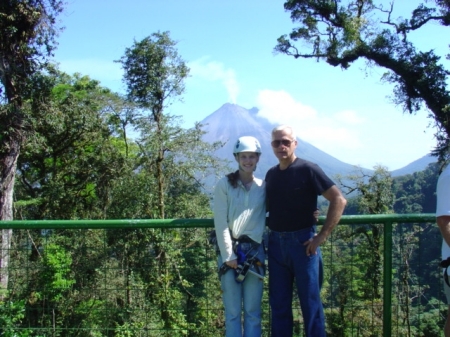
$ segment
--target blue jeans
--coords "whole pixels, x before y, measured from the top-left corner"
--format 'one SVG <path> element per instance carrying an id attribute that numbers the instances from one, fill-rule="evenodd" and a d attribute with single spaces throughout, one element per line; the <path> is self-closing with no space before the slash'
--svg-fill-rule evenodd
<path id="1" fill-rule="evenodd" d="M 226 337 L 261 337 L 261 305 L 263 290 L 263 280 L 259 278 L 251 273 L 247 273 L 243 283 L 235 282 L 236 272 L 231 269 L 221 276 L 221 281 L 222 295 L 225 311 L 225 317 Z M 252 256 L 256 253 L 259 260 L 263 263 L 265 262 L 265 255 L 262 243 L 258 248 L 252 250 L 252 243 L 241 243 L 241 248 L 244 254 L 249 253 L 248 256 Z M 219 253 L 218 263 L 220 268 L 222 264 L 222 259 Z M 260 273 L 264 274 L 263 268 L 260 268 Z M 241 314 L 243 308 L 243 325 Z M 253 266 L 251 270 L 255 271 Z"/>
<path id="2" fill-rule="evenodd" d="M 325 322 L 323 308 L 320 296 L 320 290 L 322 282 L 322 257 L 319 249 L 317 255 L 307 256 L 305 246 L 302 244 L 315 235 L 315 225 L 313 227 L 293 232 L 280 232 L 270 231 L 268 242 L 269 293 L 269 300 L 271 308 L 271 337 L 291 337 L 293 333 L 293 318 L 292 305 L 294 280 L 296 285 L 303 317 L 306 337 L 325 337 Z"/>

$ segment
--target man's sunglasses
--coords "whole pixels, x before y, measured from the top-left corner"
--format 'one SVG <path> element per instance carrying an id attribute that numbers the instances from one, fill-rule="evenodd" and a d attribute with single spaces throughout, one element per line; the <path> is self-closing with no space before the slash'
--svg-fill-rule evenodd
<path id="1" fill-rule="evenodd" d="M 273 140 L 271 143 L 272 147 L 277 148 L 281 145 L 279 144 L 281 144 L 286 147 L 290 147 L 291 145 L 295 140 L 290 140 L 284 139 L 282 140 Z"/>

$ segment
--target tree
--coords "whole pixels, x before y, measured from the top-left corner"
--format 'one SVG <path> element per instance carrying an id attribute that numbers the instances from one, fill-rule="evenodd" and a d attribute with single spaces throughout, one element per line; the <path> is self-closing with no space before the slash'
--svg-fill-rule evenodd
<path id="1" fill-rule="evenodd" d="M 374 172 L 370 175 L 366 174 L 361 168 L 356 174 L 345 177 L 349 180 L 350 184 L 344 183 L 341 178 L 337 178 L 346 194 L 356 193 L 358 197 L 358 205 L 361 214 L 376 214 L 393 213 L 394 195 L 392 189 L 392 179 L 390 174 L 386 167 L 380 166 L 375 166 Z M 356 235 L 363 235 L 366 239 L 366 243 L 370 252 L 371 252 L 366 275 L 367 279 L 372 280 L 372 284 L 367 285 L 366 294 L 375 298 L 380 298 L 381 273 L 382 259 L 382 237 L 383 229 L 382 225 L 374 224 L 364 226 L 360 226 L 355 232 Z"/>
<path id="2" fill-rule="evenodd" d="M 435 272 L 438 260 L 440 246 L 436 244 L 440 239 L 439 230 L 432 224 L 402 223 L 393 225 L 393 248 L 392 253 L 394 281 L 395 304 L 398 308 L 395 317 L 402 330 L 402 335 L 412 336 L 417 334 L 418 329 L 422 332 L 437 323 L 429 315 L 426 322 L 422 321 L 423 311 L 419 316 L 420 308 L 431 304 L 434 299 L 440 299 L 440 288 L 433 286 L 439 284 L 439 273 Z M 357 193 L 353 198 L 361 213 L 372 214 L 399 213 L 410 213 L 433 212 L 435 208 L 435 189 L 439 168 L 438 164 L 432 163 L 423 171 L 399 177 L 392 178 L 386 168 L 376 167 L 374 173 L 366 174 L 362 170 L 356 175 L 347 177 L 346 182 L 343 186 L 344 191 Z M 364 272 L 366 280 L 372 280 L 361 285 L 357 284 L 347 287 L 346 275 L 341 275 L 337 266 L 334 280 L 338 286 L 339 291 L 336 297 L 340 303 L 346 304 L 345 299 L 349 288 L 353 291 L 359 287 L 363 290 L 364 298 L 368 295 L 380 299 L 379 285 L 381 284 L 380 273 L 380 267 L 382 263 L 382 248 L 383 230 L 381 225 L 374 225 L 358 226 L 352 234 L 348 234 L 342 228 L 336 233 L 346 241 L 345 249 L 353 248 L 354 263 L 350 266 L 345 268 L 346 272 L 356 265 L 358 272 Z M 345 250 L 339 247 L 333 247 L 333 263 L 342 255 L 345 259 Z M 337 323 L 346 321 L 340 319 L 333 322 L 336 332 L 346 327 Z M 355 300 L 359 297 L 354 294 L 351 299 Z M 341 308 L 341 317 L 346 312 Z M 347 241 L 347 237 L 357 241 Z"/>
<path id="3" fill-rule="evenodd" d="M 23 110 L 23 105 L 28 93 L 30 83 L 29 78 L 46 60 L 52 53 L 55 46 L 55 38 L 57 31 L 55 20 L 63 9 L 63 1 L 57 0 L 2 0 L 0 4 L 0 116 L 2 123 L 0 123 L 0 220 L 11 220 L 13 216 L 13 191 L 17 161 L 20 153 L 27 126 L 26 116 Z M 5 271 L 8 265 L 9 259 L 8 251 L 12 234 L 12 230 L 2 230 L 2 245 L 0 265 L 0 287 L 6 289 L 9 277 Z"/>
<path id="4" fill-rule="evenodd" d="M 184 91 L 184 81 L 190 71 L 175 49 L 176 42 L 170 39 L 168 32 L 158 32 L 140 41 L 135 41 L 132 47 L 126 49 L 125 54 L 119 61 L 124 69 L 123 80 L 127 87 L 127 100 L 138 107 L 138 113 L 129 119 L 138 135 L 136 142 L 139 148 L 135 169 L 129 177 L 135 178 L 124 186 L 144 192 L 131 196 L 130 208 L 112 207 L 114 213 L 131 214 L 134 218 L 133 210 L 139 210 L 141 217 L 158 218 L 196 217 L 206 215 L 205 208 L 209 209 L 209 199 L 200 192 L 202 188 L 201 177 L 213 170 L 220 170 L 220 161 L 212 154 L 221 143 L 209 144 L 202 141 L 203 131 L 198 123 L 191 129 L 181 129 L 179 116 L 173 116 L 166 112 L 166 108 L 179 99 Z M 175 314 L 180 306 L 179 300 L 185 293 L 189 297 L 181 278 L 168 277 L 170 269 L 181 270 L 184 258 L 173 248 L 179 239 L 175 231 L 155 231 L 133 232 L 125 231 L 118 235 L 111 235 L 111 244 L 124 245 L 117 239 L 127 237 L 126 242 L 137 242 L 131 248 L 144 246 L 139 251 L 152 251 L 152 256 L 146 259 L 158 273 L 142 276 L 146 284 L 155 284 L 157 292 L 147 294 L 149 302 L 154 306 L 166 308 L 159 315 L 166 329 L 176 325 L 181 326 L 185 325 L 185 318 Z M 124 249 L 123 261 L 125 265 L 134 266 L 139 259 L 133 257 L 136 253 L 131 249 Z M 117 193 L 127 193 L 126 189 L 118 189 Z"/>
<path id="5" fill-rule="evenodd" d="M 165 142 L 169 135 L 163 132 L 170 119 L 164 115 L 165 109 L 174 99 L 178 99 L 184 90 L 184 80 L 188 75 L 189 69 L 179 55 L 175 47 L 176 42 L 171 40 L 168 32 L 161 33 L 157 32 L 139 42 L 135 42 L 131 48 L 127 48 L 123 57 L 117 62 L 121 63 L 125 73 L 123 80 L 127 86 L 127 96 L 129 100 L 137 104 L 140 108 L 150 111 L 150 116 L 141 120 L 141 130 L 145 129 L 144 142 L 148 142 L 149 130 L 157 136 L 152 138 L 154 146 L 152 150 L 157 154 L 154 156 L 158 189 L 159 217 L 164 219 L 165 215 L 164 195 L 165 185 L 163 169 L 163 163 L 166 151 Z"/>
<path id="6" fill-rule="evenodd" d="M 9 220 L 13 218 L 12 207 L 12 197 L 16 164 L 24 137 L 24 132 L 27 125 L 26 116 L 23 110 L 23 106 L 25 99 L 29 93 L 30 85 L 30 78 L 42 65 L 46 63 L 47 57 L 51 55 L 55 45 L 54 39 L 57 32 L 55 22 L 57 15 L 63 10 L 63 2 L 56 0 L 29 0 L 25 1 L 13 0 L 5 0 L 0 3 L 0 78 L 1 84 L 0 91 L 2 104 L 1 109 L 2 122 L 0 128 L 0 160 L 1 178 L 0 201 L 0 220 Z"/>
<path id="7" fill-rule="evenodd" d="M 56 323 L 58 327 L 102 328 L 116 326 L 118 336 L 148 324 L 157 325 L 163 322 L 167 328 L 194 330 L 212 316 L 202 316 L 201 296 L 206 290 L 189 281 L 195 277 L 206 283 L 207 278 L 216 281 L 216 274 L 204 268 L 206 246 L 204 229 L 194 229 L 185 231 L 130 228 L 112 230 L 15 230 L 11 257 L 10 294 L 7 303 L 14 303 L 14 310 L 23 308 L 24 316 L 18 311 L 14 326 L 49 329 Z M 30 102 L 40 102 L 39 95 L 49 98 L 37 109 L 31 109 L 28 101 L 24 107 L 29 110 L 29 120 L 34 132 L 26 138 L 18 162 L 15 192 L 15 217 L 26 219 L 95 219 L 104 218 L 113 219 L 158 217 L 157 185 L 152 164 L 154 160 L 152 147 L 144 142 L 145 129 L 135 129 L 142 128 L 142 114 L 138 116 L 132 103 L 100 86 L 98 82 L 80 74 L 69 75 L 50 68 L 33 76 L 34 83 Z M 181 130 L 172 120 L 164 124 L 164 132 L 171 136 L 165 140 L 166 154 L 164 161 L 166 216 L 173 218 L 211 217 L 209 198 L 202 190 L 197 174 L 206 174 L 207 167 L 214 166 L 213 147 L 201 141 L 202 131 L 199 124 L 189 130 Z M 139 144 L 126 136 L 129 126 L 142 133 Z M 155 135 L 151 131 L 145 137 L 150 145 Z M 25 271 L 19 267 L 26 264 L 35 266 Z M 101 289 L 94 297 L 92 289 Z M 0 313 L 9 308 L 0 305 Z M 176 336 L 172 329 L 167 335 Z M 23 303 L 22 298 L 31 298 Z M 105 306 L 114 310 L 104 310 Z"/>
<path id="8" fill-rule="evenodd" d="M 425 170 L 394 178 L 393 185 L 395 196 L 396 194 L 394 208 L 396 213 L 433 213 L 436 209 L 436 186 L 439 174 L 440 165 L 436 163 L 432 163 L 427 166 Z"/>
<path id="9" fill-rule="evenodd" d="M 427 304 L 429 298 L 439 299 L 441 291 L 440 287 L 432 286 L 440 283 L 440 273 L 436 273 L 436 266 L 440 263 L 440 248 L 441 235 L 436 225 L 432 223 L 418 228 L 418 224 L 403 224 L 397 228 L 393 239 L 399 243 L 393 246 L 396 247 L 397 256 L 406 262 L 398 270 L 400 278 L 403 282 L 399 284 L 399 292 L 402 296 L 405 304 L 409 302 L 418 306 Z M 440 165 L 435 162 L 427 166 L 425 170 L 394 178 L 393 183 L 393 188 L 396 198 L 394 209 L 396 213 L 434 213 L 436 208 L 436 199 L 435 194 Z M 415 243 L 420 243 L 420 249 L 412 249 Z"/>
<path id="10" fill-rule="evenodd" d="M 325 61 L 329 64 L 347 69 L 358 59 L 366 60 L 370 64 L 389 70 L 382 79 L 395 85 L 393 96 L 395 103 L 403 106 L 404 111 L 413 113 L 425 106 L 434 119 L 437 130 L 435 136 L 438 143 L 433 153 L 443 159 L 447 158 L 450 144 L 450 92 L 448 88 L 449 72 L 440 62 L 440 57 L 433 50 L 420 52 L 409 39 L 411 33 L 428 24 L 438 24 L 446 27 L 450 26 L 450 3 L 446 0 L 431 0 L 419 4 L 408 20 L 400 18 L 396 21 L 392 16 L 396 0 L 392 0 L 388 6 L 378 5 L 372 0 L 337 0 L 333 1 L 299 0 L 289 0 L 284 4 L 285 10 L 290 11 L 292 22 L 299 24 L 289 35 L 284 35 L 279 38 L 275 51 L 299 58 L 311 58 Z M 299 42 L 306 46 L 305 51 L 297 49 L 295 42 Z"/>
<path id="11" fill-rule="evenodd" d="M 48 102 L 39 109 L 32 109 L 29 113 L 29 123 L 33 130 L 24 142 L 21 155 L 18 160 L 15 199 L 15 215 L 23 219 L 64 219 L 83 218 L 100 219 L 105 217 L 113 182 L 123 170 L 126 158 L 117 142 L 124 138 L 115 139 L 104 110 L 110 108 L 111 97 L 116 97 L 109 90 L 101 87 L 98 82 L 80 74 L 71 76 L 50 68 L 49 71 L 37 73 L 34 77 L 35 84 L 31 96 L 33 101 L 39 101 L 38 95 L 46 94 Z"/>

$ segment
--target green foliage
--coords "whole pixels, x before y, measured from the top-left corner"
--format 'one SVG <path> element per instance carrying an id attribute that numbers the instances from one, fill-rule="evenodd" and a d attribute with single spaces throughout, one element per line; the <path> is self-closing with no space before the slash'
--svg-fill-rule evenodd
<path id="1" fill-rule="evenodd" d="M 22 218 L 81 218 L 92 217 L 101 218 L 103 214 L 99 206 L 105 204 L 110 183 L 121 170 L 124 159 L 112 142 L 109 129 L 102 116 L 102 109 L 104 105 L 104 98 L 110 95 L 109 91 L 99 86 L 97 81 L 76 74 L 72 77 L 54 70 L 47 74 L 40 74 L 35 77 L 42 83 L 41 88 L 47 91 L 51 100 L 48 105 L 38 110 L 31 109 L 30 114 L 34 132 L 29 135 L 17 164 L 20 184 L 16 185 L 16 198 L 22 202 L 15 205 L 25 205 L 27 200 L 40 200 L 31 207 L 23 207 L 18 209 Z"/>
<path id="2" fill-rule="evenodd" d="M 25 300 L 21 300 L 16 302 L 0 302 L 0 335 L 6 337 L 22 337 L 35 336 L 32 334 L 33 330 L 29 328 L 25 329 L 20 327 L 26 316 L 25 307 Z"/>
<path id="3" fill-rule="evenodd" d="M 9 103 L 21 105 L 21 101 L 27 94 L 29 77 L 45 62 L 47 57 L 51 54 L 55 47 L 55 36 L 57 35 L 56 18 L 63 10 L 63 2 L 56 0 L 37 0 L 21 1 L 10 0 L 1 2 L 0 9 L 0 57 L 2 60 L 2 65 L 0 68 L 0 78 L 1 84 L 4 90 L 0 90 L 3 97 Z"/>
<path id="4" fill-rule="evenodd" d="M 178 54 L 168 33 L 156 33 L 127 49 L 120 61 L 125 71 L 124 81 L 127 85 L 127 97 L 122 97 L 100 86 L 98 82 L 80 74 L 67 75 L 51 67 L 35 74 L 25 106 L 30 130 L 18 163 L 16 187 L 16 216 L 25 219 L 91 219 L 196 218 L 211 217 L 209 196 L 204 193 L 202 183 L 208 175 L 220 172 L 220 161 L 211 154 L 220 144 L 205 144 L 201 140 L 203 134 L 200 123 L 187 130 L 180 127 L 179 118 L 165 113 L 165 108 L 182 94 L 188 70 Z M 0 305 L 0 321 L 11 336 L 31 335 L 27 327 L 33 327 L 53 336 L 76 336 L 87 329 L 90 336 L 134 336 L 144 331 L 149 336 L 215 336 L 224 326 L 220 287 L 217 276 L 216 256 L 207 243 L 205 229 L 157 229 L 123 228 L 111 230 L 25 230 L 14 233 L 9 299 Z M 333 336 L 381 336 L 382 318 L 381 305 L 382 225 L 339 226 L 333 234 L 332 243 L 324 245 L 325 271 L 324 295 L 329 334 Z M 438 234 L 433 226 L 394 225 L 394 258 L 395 292 L 401 294 L 394 301 L 399 309 L 393 321 L 399 325 L 399 335 L 435 334 L 442 321 L 436 321 L 439 289 L 428 284 L 437 283 L 436 262 Z M 349 189 L 357 196 L 349 201 L 355 212 L 378 214 L 400 209 L 406 211 L 433 208 L 428 196 L 434 188 L 435 166 L 414 175 L 392 179 L 384 168 L 377 167 L 373 175 L 355 174 Z M 358 35 L 369 33 L 369 23 L 348 13 L 341 23 L 346 29 L 341 41 L 333 41 L 332 49 L 336 54 L 348 46 L 359 47 Z M 335 10 L 332 2 L 320 2 L 331 15 Z M 318 24 L 312 15 L 304 23 L 311 28 Z M 427 306 L 425 316 L 420 306 Z M 263 311 L 269 312 L 266 300 Z M 295 326 L 301 331 L 300 319 Z M 307 36 L 307 30 L 297 32 Z M 138 135 L 133 140 L 128 134 Z"/>
<path id="5" fill-rule="evenodd" d="M 55 0 L 30 0 L 24 1 L 12 0 L 0 1 L 0 114 L 1 118 L 0 129 L 0 201 L 0 220 L 11 220 L 13 216 L 12 197 L 14 188 L 16 161 L 19 156 L 25 133 L 28 127 L 27 115 L 24 110 L 24 103 L 29 97 L 33 84 L 30 79 L 36 71 L 45 64 L 54 49 L 57 30 L 55 22 L 57 17 L 63 9 L 63 1 Z M 7 274 L 2 280 L 7 282 Z M 10 248 L 5 246 L 1 249 Z"/>
<path id="6" fill-rule="evenodd" d="M 433 1 L 417 2 L 417 8 L 411 13 L 405 13 L 395 21 L 394 14 L 397 2 L 393 1 L 387 6 L 379 5 L 370 0 L 313 1 L 308 0 L 287 0 L 284 5 L 285 9 L 290 12 L 292 21 L 297 25 L 289 35 L 284 35 L 279 38 L 275 51 L 299 58 L 313 58 L 325 61 L 332 66 L 339 66 L 346 69 L 359 59 L 367 61 L 368 65 L 374 65 L 388 70 L 382 79 L 395 85 L 393 92 L 393 103 L 401 105 L 405 111 L 413 113 L 424 107 L 429 110 L 437 130 L 435 135 L 437 142 L 435 153 L 442 159 L 448 158 L 450 127 L 450 92 L 448 88 L 449 73 L 433 50 L 419 51 L 410 39 L 414 32 L 429 24 L 437 24 L 443 26 L 443 36 L 445 36 L 445 28 L 450 26 L 450 8 L 447 1 Z M 300 50 L 296 47 L 297 43 L 302 46 Z M 403 19 L 410 14 L 410 19 Z"/>
<path id="7" fill-rule="evenodd" d="M 434 213 L 436 209 L 436 200 L 435 193 L 437 181 L 439 174 L 439 166 L 436 162 L 435 164 L 430 164 L 425 170 L 413 173 L 413 174 L 398 177 L 393 180 L 393 188 L 395 195 L 395 199 L 394 209 L 396 213 Z"/>
<path id="8" fill-rule="evenodd" d="M 173 218 L 205 217 L 211 215 L 209 197 L 203 193 L 203 177 L 220 171 L 219 162 L 211 153 L 221 144 L 209 145 L 201 141 L 203 133 L 200 123 L 187 131 L 180 127 L 177 117 L 164 115 L 163 110 L 152 110 L 150 115 L 132 102 L 101 87 L 98 82 L 80 74 L 70 76 L 50 67 L 34 76 L 35 88 L 27 105 L 32 130 L 23 148 L 23 154 L 19 159 L 17 172 L 20 179 L 16 181 L 16 214 L 24 219 L 44 219 L 159 218 L 162 200 L 168 215 Z M 216 315 L 206 314 L 202 308 L 208 289 L 207 283 L 217 283 L 216 274 L 210 272 L 211 265 L 204 267 L 206 239 L 204 231 L 196 230 L 182 235 L 176 230 L 123 229 L 106 231 L 101 230 L 17 232 L 17 247 L 26 246 L 26 250 L 16 250 L 15 262 L 30 265 L 27 274 L 20 271 L 14 274 L 14 285 L 24 285 L 17 288 L 13 297 L 26 299 L 26 316 L 22 326 L 31 326 L 45 330 L 56 324 L 53 336 L 63 336 L 69 328 L 92 329 L 91 335 L 100 336 L 111 327 L 115 327 L 108 335 L 123 336 L 133 334 L 140 328 L 159 332 L 155 335 L 194 335 L 200 326 L 207 327 Z M 204 281 L 204 286 L 197 288 L 191 279 Z M 128 138 L 126 133 L 141 134 L 137 140 Z M 183 63 L 181 75 L 186 71 Z"/>
<path id="9" fill-rule="evenodd" d="M 74 279 L 70 278 L 72 269 L 72 260 L 70 255 L 61 247 L 55 244 L 47 244 L 43 257 L 43 278 L 47 280 L 46 294 L 52 302 L 61 300 L 66 293 L 76 281 Z"/>
<path id="10" fill-rule="evenodd" d="M 399 336 L 439 336 L 442 330 L 443 320 L 438 318 L 439 299 L 442 295 L 440 273 L 437 269 L 440 259 L 440 245 L 442 238 L 437 227 L 433 224 L 393 224 L 393 292 L 395 296 L 392 304 L 398 308 L 393 319 Z M 340 289 L 331 298 L 336 300 L 341 310 L 332 310 L 326 314 L 331 321 L 329 326 L 335 336 L 346 336 L 354 333 L 371 336 L 370 331 L 354 330 L 346 330 L 348 326 L 355 328 L 348 321 L 360 316 L 354 310 L 359 307 L 361 301 L 367 301 L 371 298 L 380 299 L 383 230 L 381 225 L 360 225 L 352 231 L 338 227 L 334 235 L 332 267 L 336 285 L 331 284 L 331 289 Z M 392 208 L 399 213 L 425 212 L 432 213 L 436 208 L 435 191 L 439 168 L 438 164 L 431 164 L 423 171 L 400 177 L 392 178 L 384 168 L 376 167 L 372 175 L 363 172 L 347 178 L 342 190 L 353 193 L 349 203 L 351 209 L 349 214 L 358 214 L 370 212 L 379 213 L 392 213 Z M 349 289 L 356 291 L 351 297 L 351 304 L 342 301 Z M 345 261 L 350 259 L 351 254 L 352 265 L 345 265 Z M 337 266 L 343 263 L 342 272 Z M 336 246 L 346 248 L 338 250 Z M 360 283 L 361 278 L 367 282 Z M 350 251 L 345 255 L 345 249 Z M 347 318 L 346 313 L 352 313 Z M 377 319 L 382 319 L 378 314 Z"/>
<path id="11" fill-rule="evenodd" d="M 393 181 L 387 168 L 380 166 L 376 166 L 373 173 L 366 173 L 363 169 L 359 168 L 356 169 L 354 174 L 347 176 L 344 181 L 343 177 L 338 176 L 337 179 L 345 194 L 352 196 L 356 194 L 358 213 L 365 214 L 379 214 L 392 213 L 392 210 L 394 202 L 394 196 L 392 188 Z"/>
<path id="12" fill-rule="evenodd" d="M 190 190 L 184 197 L 191 197 L 193 192 L 197 195 L 201 185 L 199 178 L 206 173 L 219 167 L 219 161 L 212 156 L 213 151 L 219 147 L 220 143 L 210 145 L 201 141 L 202 135 L 201 125 L 197 124 L 194 128 L 186 130 L 180 127 L 178 117 L 167 114 L 164 110 L 184 92 L 184 80 L 188 77 L 189 70 L 175 48 L 176 42 L 171 39 L 168 32 L 161 33 L 157 32 L 139 42 L 135 41 L 132 47 L 126 49 L 123 57 L 119 60 L 124 70 L 124 82 L 127 87 L 127 99 L 130 105 L 134 104 L 140 109 L 140 113 L 133 115 L 129 114 L 114 120 L 129 121 L 136 129 L 140 136 L 136 141 L 139 147 L 137 169 L 145 176 L 144 181 L 149 182 L 153 188 L 149 189 L 152 193 L 141 204 L 147 205 L 146 217 L 155 217 L 163 219 L 169 214 L 174 217 L 178 216 L 180 207 L 173 204 L 169 205 L 171 197 L 175 198 Z M 198 200 L 204 205 L 205 200 Z"/>
<path id="13" fill-rule="evenodd" d="M 135 41 L 133 47 L 125 49 L 125 55 L 117 62 L 121 63 L 124 70 L 124 82 L 127 87 L 128 99 L 136 103 L 142 107 L 151 110 L 155 120 L 167 104 L 168 99 L 179 97 L 184 92 L 184 80 L 188 75 L 189 70 L 175 48 L 176 42 L 170 39 L 169 32 L 157 32 L 139 42 Z"/>

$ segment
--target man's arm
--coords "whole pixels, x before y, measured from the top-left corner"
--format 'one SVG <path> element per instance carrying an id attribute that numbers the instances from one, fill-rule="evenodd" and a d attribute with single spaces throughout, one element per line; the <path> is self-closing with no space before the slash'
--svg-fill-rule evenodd
<path id="1" fill-rule="evenodd" d="M 306 247 L 306 251 L 307 255 L 316 254 L 316 250 L 318 246 L 324 242 L 331 233 L 335 226 L 338 224 L 347 202 L 341 192 L 336 185 L 334 185 L 331 187 L 322 194 L 329 202 L 329 206 L 325 222 L 320 232 L 316 236 L 305 243 Z"/>
<path id="2" fill-rule="evenodd" d="M 438 227 L 439 227 L 441 234 L 446 243 L 450 246 L 450 216 L 438 216 L 436 219 Z"/>

